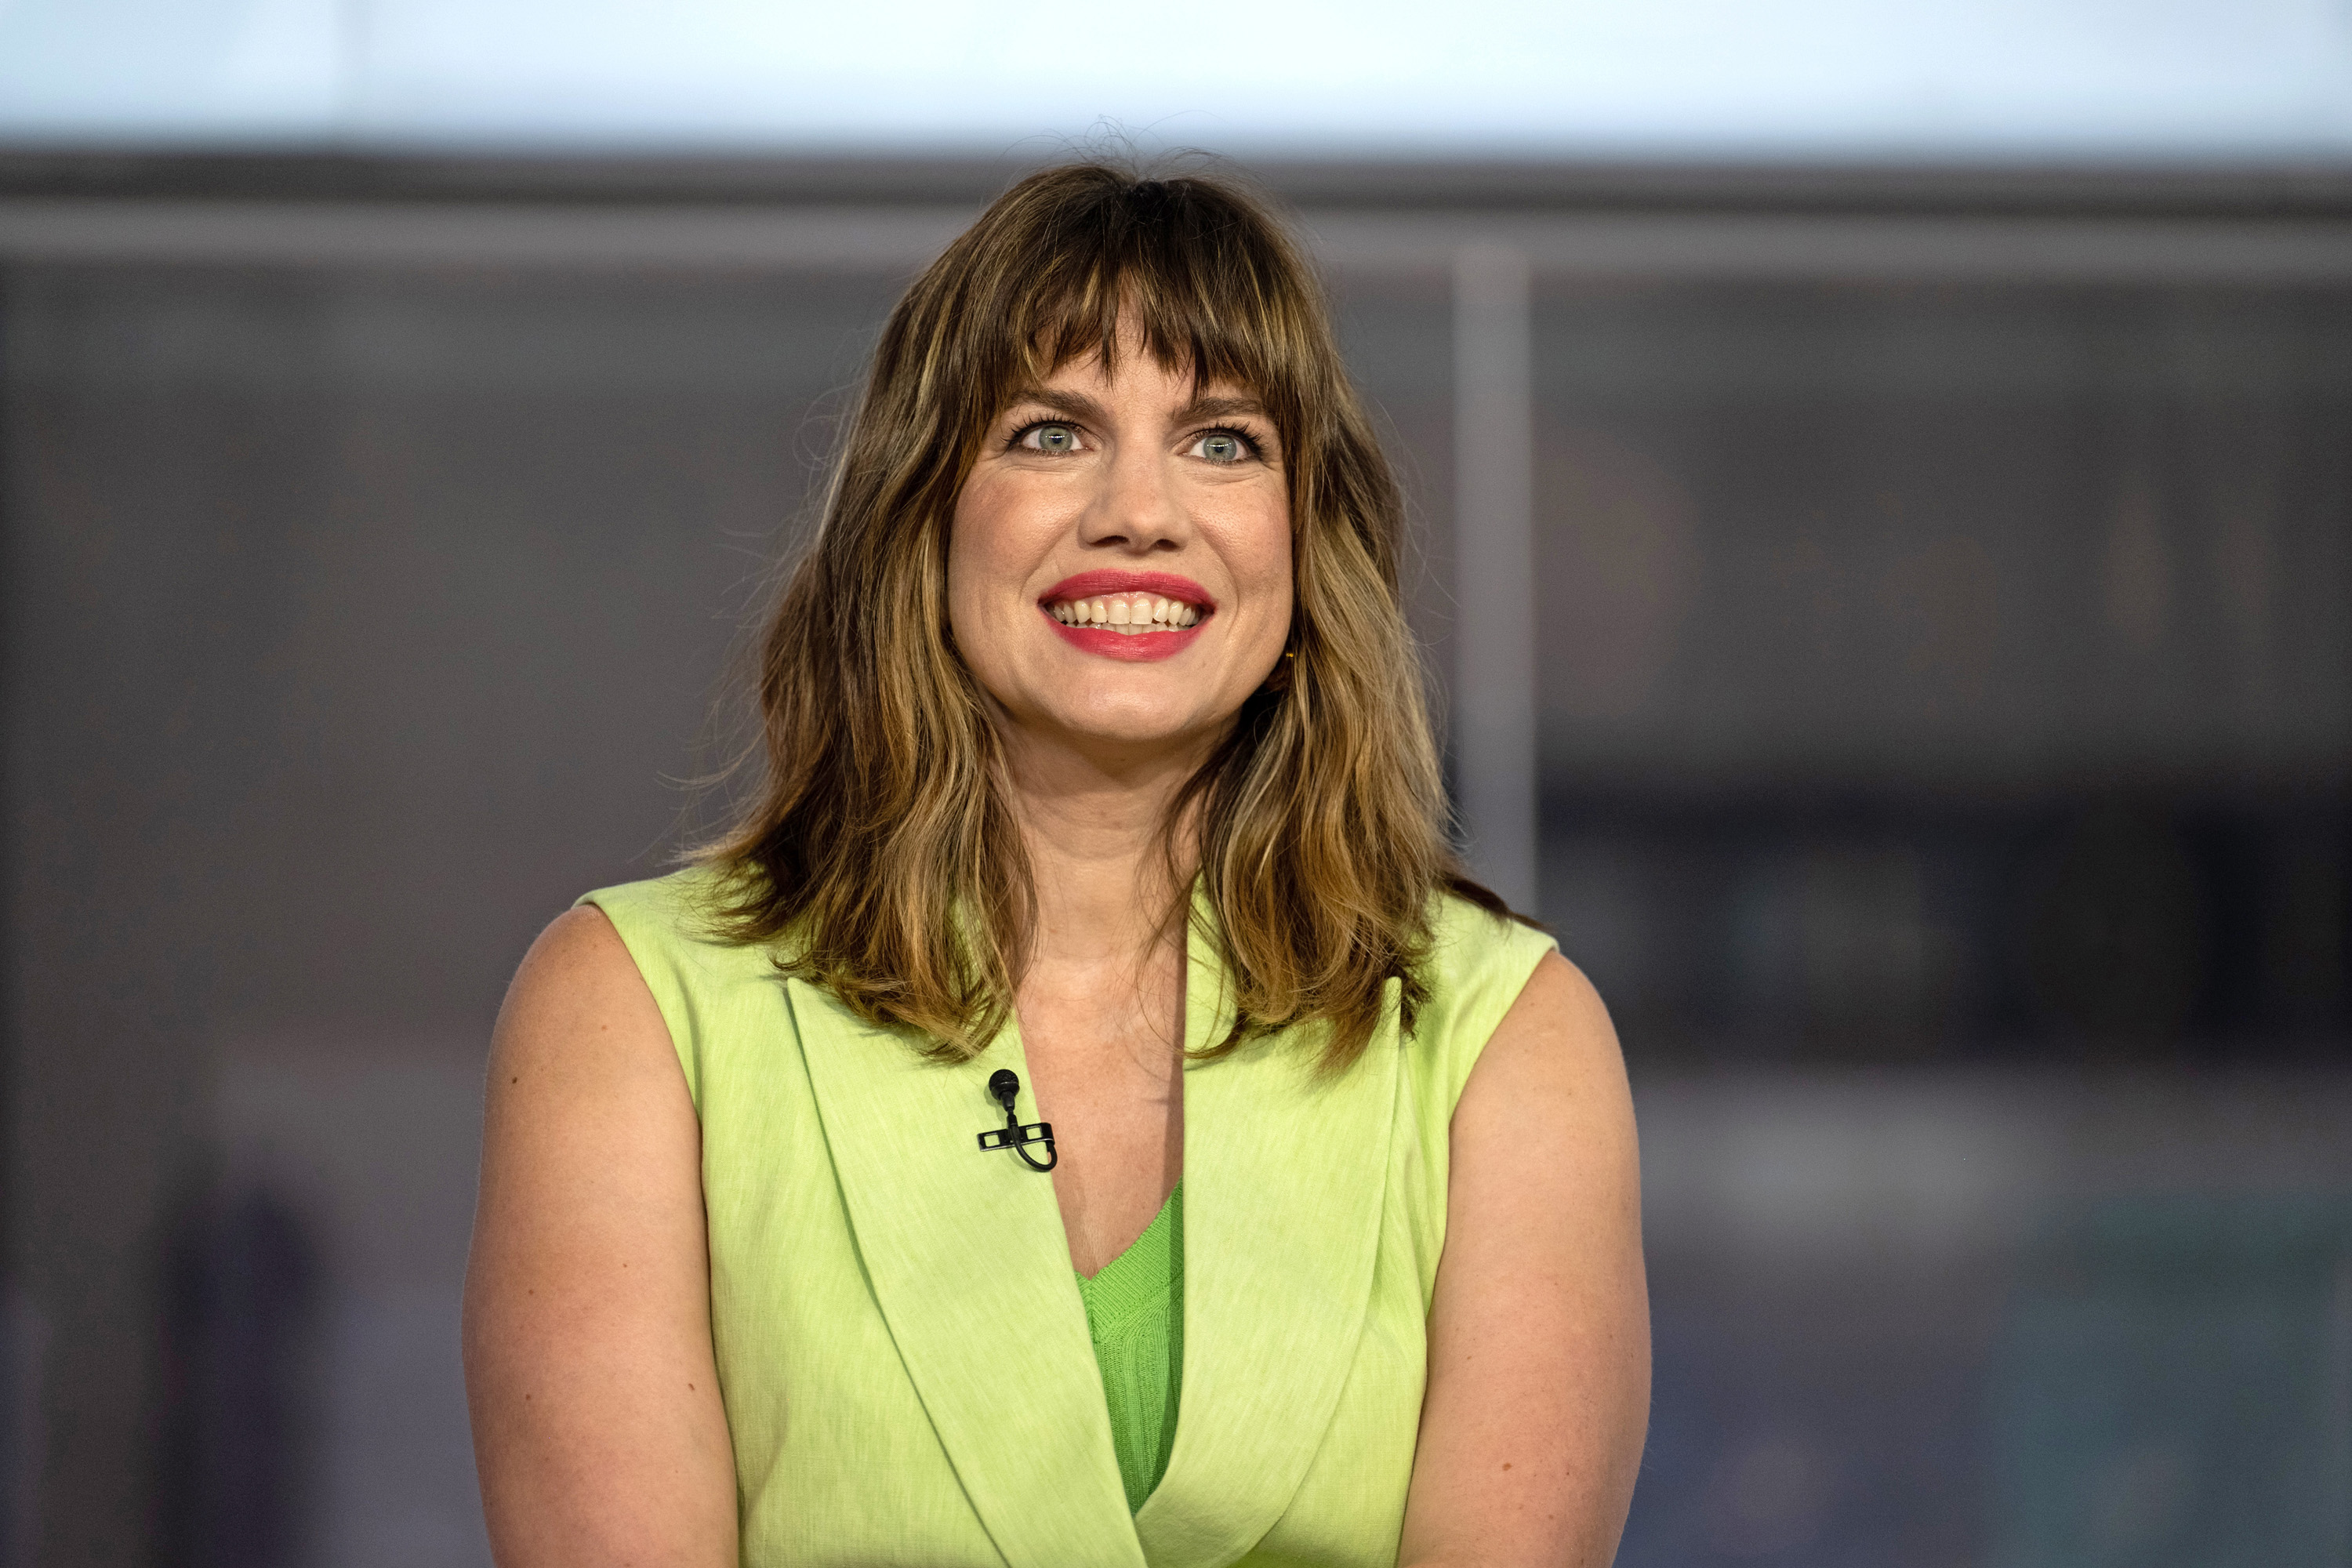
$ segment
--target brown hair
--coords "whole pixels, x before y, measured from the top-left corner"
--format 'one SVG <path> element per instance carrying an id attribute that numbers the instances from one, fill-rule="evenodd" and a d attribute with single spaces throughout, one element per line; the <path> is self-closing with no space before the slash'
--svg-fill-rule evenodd
<path id="1" fill-rule="evenodd" d="M 1009 189 L 915 281 L 888 318 L 837 459 L 814 542 L 792 569 L 760 647 L 758 693 L 764 734 L 764 785 L 706 861 L 729 873 L 721 927 L 732 940 L 775 943 L 784 970 L 824 985 L 868 1020 L 920 1032 L 941 1057 L 976 1055 L 1007 1018 L 1034 905 L 1027 856 L 999 784 L 999 747 L 976 684 L 952 647 L 944 587 L 950 519 L 984 432 L 1013 392 L 1085 355 L 1110 366 L 1123 320 L 1161 366 L 1248 388 L 1264 405 L 1286 451 L 1296 587 L 1288 671 L 1247 700 L 1227 738 L 1178 794 L 1162 826 L 1162 847 L 1181 888 L 1180 830 L 1188 824 L 1238 1016 L 1221 1050 L 1277 1029 L 1317 1025 L 1327 1066 L 1351 1062 L 1378 1027 L 1385 980 L 1402 976 L 1405 1026 L 1423 996 L 1432 898 L 1445 889 L 1502 913 L 1501 900 L 1466 879 L 1448 847 L 1441 776 L 1401 600 L 1402 499 L 1342 364 L 1315 277 L 1268 207 L 1222 177 L 1147 178 L 1090 162 L 1040 172 Z"/>

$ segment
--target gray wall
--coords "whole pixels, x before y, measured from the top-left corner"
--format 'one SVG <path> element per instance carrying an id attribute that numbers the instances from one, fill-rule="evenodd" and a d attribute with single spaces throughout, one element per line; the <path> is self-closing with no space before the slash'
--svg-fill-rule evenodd
<path id="1" fill-rule="evenodd" d="M 6 289 L 12 1221 L 16 1280 L 45 1331 L 41 1562 L 137 1562 L 147 1551 L 163 1371 L 156 1363 L 162 1236 L 200 1186 L 270 1178 L 305 1206 L 327 1254 L 316 1331 L 347 1373 L 434 1401 L 432 1488 L 398 1497 L 416 1446 L 386 1439 L 331 1479 L 408 1521 L 333 1561 L 461 1561 L 398 1534 L 479 1526 L 433 1522 L 434 1508 L 469 1506 L 470 1476 L 449 1348 L 470 1206 L 478 1066 L 503 983 L 536 930 L 583 889 L 658 868 L 677 829 L 733 629 L 824 444 L 820 400 L 849 379 L 887 292 L 874 280 L 635 286 L 100 268 L 18 270 Z"/>

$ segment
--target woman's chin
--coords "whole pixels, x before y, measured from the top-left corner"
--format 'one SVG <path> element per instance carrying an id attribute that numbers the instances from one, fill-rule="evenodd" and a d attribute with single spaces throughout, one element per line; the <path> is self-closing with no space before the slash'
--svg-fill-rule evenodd
<path id="1" fill-rule="evenodd" d="M 1233 716 L 1206 713 L 1188 704 L 1180 710 L 1160 705 L 1112 701 L 1066 706 L 1039 715 L 1044 721 L 1032 727 L 1038 741 L 1082 752 L 1179 752 L 1199 747 L 1204 738 L 1221 731 Z"/>

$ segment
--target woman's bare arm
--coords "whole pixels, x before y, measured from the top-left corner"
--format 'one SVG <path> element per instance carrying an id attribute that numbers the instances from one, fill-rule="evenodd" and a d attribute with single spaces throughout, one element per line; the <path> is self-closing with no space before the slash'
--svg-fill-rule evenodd
<path id="1" fill-rule="evenodd" d="M 1448 1229 L 1429 1323 L 1430 1373 L 1399 1558 L 1404 1568 L 1604 1568 L 1615 1556 L 1646 1431 L 1650 1368 L 1646 1289 L 1641 1253 L 1638 1164 L 1631 1100 L 1617 1040 L 1600 1000 L 1580 973 L 1555 954 L 1541 962 L 1474 1068 L 1452 1121 Z"/>
<path id="2" fill-rule="evenodd" d="M 711 1346 L 698 1122 L 665 1023 L 624 944 L 601 911 L 581 908 L 556 920 L 525 957 L 497 1024 L 489 1068 L 480 1194 L 465 1296 L 464 1350 L 475 1446 L 493 1552 L 499 1568 L 731 1568 L 738 1561 L 735 1474 Z"/>

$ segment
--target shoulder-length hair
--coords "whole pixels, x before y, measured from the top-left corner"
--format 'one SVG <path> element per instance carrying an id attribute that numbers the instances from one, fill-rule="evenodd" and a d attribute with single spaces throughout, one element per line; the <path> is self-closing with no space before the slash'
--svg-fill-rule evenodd
<path id="1" fill-rule="evenodd" d="M 1198 920 L 1219 946 L 1238 1021 L 1218 1051 L 1256 1036 L 1308 1025 L 1330 1068 L 1353 1061 L 1379 1026 L 1386 980 L 1401 977 L 1405 1026 L 1424 996 L 1433 899 L 1449 889 L 1501 912 L 1500 900 L 1465 879 L 1448 845 L 1443 784 L 1400 592 L 1402 498 L 1345 372 L 1316 278 L 1269 208 L 1225 179 L 1192 175 L 1158 181 L 1091 162 L 1037 173 L 1011 188 L 918 278 L 888 318 L 841 447 L 814 540 L 789 574 L 759 648 L 758 691 L 766 752 L 762 787 L 704 860 L 726 874 L 720 928 L 732 940 L 773 944 L 786 972 L 821 984 L 867 1020 L 917 1033 L 945 1058 L 977 1055 L 1008 1017 L 1035 910 L 1031 868 L 1002 784 L 999 740 L 950 630 L 945 573 L 952 509 L 986 431 L 1013 393 L 1085 356 L 1111 365 L 1122 331 L 1169 371 L 1249 389 L 1265 406 L 1286 453 L 1296 604 L 1284 667 L 1244 704 L 1228 735 L 1171 801 L 1160 840 L 1178 895 L 1166 921 Z M 1195 871 L 1209 919 L 1188 911 Z"/>

